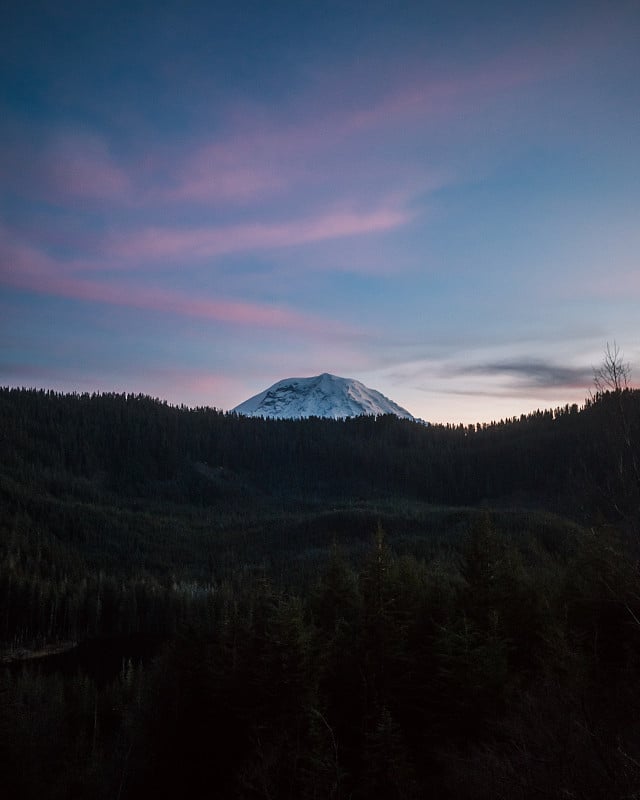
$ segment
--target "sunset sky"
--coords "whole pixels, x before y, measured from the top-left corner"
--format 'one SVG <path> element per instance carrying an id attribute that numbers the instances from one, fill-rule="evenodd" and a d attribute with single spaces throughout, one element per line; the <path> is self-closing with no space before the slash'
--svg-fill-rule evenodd
<path id="1" fill-rule="evenodd" d="M 585 399 L 606 342 L 615 340 L 640 378 L 640 2 L 306 2 L 162 2 L 39 2 L 8 0 L 0 29 L 0 384 L 77 391 L 138 391 L 173 402 L 229 409 L 279 379 L 327 372 L 358 379 L 423 418 L 434 422 L 486 421 Z"/>

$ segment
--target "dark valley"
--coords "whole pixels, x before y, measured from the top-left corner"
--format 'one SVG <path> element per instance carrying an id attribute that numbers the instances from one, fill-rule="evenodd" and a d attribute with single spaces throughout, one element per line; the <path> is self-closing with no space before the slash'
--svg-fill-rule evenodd
<path id="1" fill-rule="evenodd" d="M 226 797 L 231 798 L 632 798 L 640 785 L 640 472 L 640 391 L 600 391 L 582 407 L 569 406 L 485 425 L 429 426 L 391 415 L 345 419 L 266 419 L 177 407 L 141 395 L 62 395 L 36 390 L 1 389 L 0 399 L 0 761 L 6 798 Z"/>

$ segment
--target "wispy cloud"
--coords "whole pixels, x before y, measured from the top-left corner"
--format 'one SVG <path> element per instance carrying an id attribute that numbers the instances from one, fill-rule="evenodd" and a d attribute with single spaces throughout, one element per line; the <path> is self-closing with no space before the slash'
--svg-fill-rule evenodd
<path id="1" fill-rule="evenodd" d="M 245 106 L 240 113 L 229 113 L 230 127 L 178 158 L 163 187 L 157 187 L 156 197 L 172 202 L 254 202 L 301 186 L 332 181 L 335 189 L 346 190 L 345 182 L 358 164 L 365 164 L 368 173 L 389 178 L 386 161 L 399 161 L 392 154 L 402 152 L 400 142 L 425 125 L 436 126 L 453 117 L 459 118 L 488 100 L 536 79 L 551 69 L 548 51 L 545 59 L 510 53 L 483 66 L 460 70 L 455 74 L 437 75 L 424 63 L 405 64 L 403 69 L 398 69 L 395 81 L 371 93 L 371 75 L 367 80 L 369 91 L 363 92 L 358 80 L 342 72 L 338 75 L 324 75 L 292 109 L 273 117 Z M 375 146 L 370 154 L 361 145 L 371 137 L 396 145 L 386 147 L 386 159 L 379 159 Z M 395 162 L 396 178 L 399 164 Z M 410 171 L 401 176 L 408 179 Z"/>
<path id="2" fill-rule="evenodd" d="M 119 165 L 109 152 L 106 142 L 100 137 L 74 134 L 54 138 L 46 154 L 46 169 L 53 189 L 62 195 L 92 199 L 124 200 L 133 189 L 131 177 L 123 167 Z"/>
<path id="3" fill-rule="evenodd" d="M 459 367 L 456 371 L 458 375 L 471 375 L 492 377 L 499 376 L 516 379 L 521 388 L 535 389 L 579 388 L 588 386 L 592 382 L 593 372 L 592 367 L 576 367 L 564 365 L 559 365 L 539 359 L 526 359 L 509 360 Z"/>
<path id="4" fill-rule="evenodd" d="M 414 217 L 408 210 L 392 207 L 383 207 L 370 211 L 342 210 L 284 222 L 260 223 L 243 223 L 217 227 L 183 228 L 157 227 L 138 230 L 128 234 L 114 236 L 105 243 L 105 251 L 113 256 L 131 261 L 199 260 L 234 253 L 294 246 L 344 237 L 385 232 L 408 223 Z"/>
<path id="5" fill-rule="evenodd" d="M 226 298 L 207 298 L 159 288 L 148 284 L 143 286 L 120 282 L 106 282 L 77 277 L 64 262 L 59 261 L 27 245 L 4 241 L 0 258 L 0 280 L 4 285 L 87 302 L 95 302 L 204 319 L 246 327 L 293 330 L 299 333 L 314 334 L 332 332 L 337 335 L 347 333 L 347 329 L 319 316 L 299 312 L 285 306 L 254 303 Z"/>
<path id="6" fill-rule="evenodd" d="M 0 155 L 0 175 L 5 186 L 21 196 L 57 204 L 85 200 L 128 204 L 137 190 L 134 175 L 110 153 L 106 139 L 98 134 L 59 130 L 50 135 L 28 130 L 22 126 L 10 136 Z"/>
<path id="7" fill-rule="evenodd" d="M 376 82 L 367 74 L 367 92 L 363 91 L 362 78 L 343 71 L 333 75 L 327 70 L 287 107 L 271 109 L 268 115 L 259 105 L 244 105 L 240 111 L 230 104 L 220 114 L 221 123 L 214 134 L 189 138 L 179 145 L 150 143 L 137 159 L 116 154 L 106 137 L 93 132 L 68 129 L 14 131 L 13 143 L 0 158 L 0 175 L 21 192 L 57 200 L 84 198 L 149 209 L 169 204 L 250 204 L 330 179 L 339 193 L 349 190 L 344 178 L 361 162 L 372 175 L 379 174 L 388 182 L 388 172 L 374 147 L 372 153 L 362 147 L 363 137 L 396 144 L 386 148 L 388 159 L 410 132 L 454 118 L 466 118 L 484 102 L 533 81 L 557 67 L 558 57 L 551 58 L 548 50 L 536 53 L 531 48 L 499 55 L 483 64 L 438 74 L 431 65 L 414 57 L 396 64 L 393 80 L 382 80 L 379 87 L 371 91 Z"/>

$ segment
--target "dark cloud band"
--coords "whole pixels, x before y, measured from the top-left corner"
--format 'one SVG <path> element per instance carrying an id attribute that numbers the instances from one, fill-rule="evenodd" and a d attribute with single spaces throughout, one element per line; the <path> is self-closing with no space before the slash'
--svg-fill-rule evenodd
<path id="1" fill-rule="evenodd" d="M 551 388 L 588 386 L 593 381 L 593 372 L 591 367 L 578 367 L 558 365 L 538 359 L 522 359 L 486 363 L 460 368 L 457 374 L 464 375 L 508 376 L 518 379 L 521 384 L 531 388 Z"/>

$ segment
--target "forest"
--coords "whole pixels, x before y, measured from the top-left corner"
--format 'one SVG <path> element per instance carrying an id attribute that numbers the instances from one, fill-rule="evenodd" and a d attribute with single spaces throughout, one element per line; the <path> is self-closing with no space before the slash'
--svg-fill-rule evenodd
<path id="1" fill-rule="evenodd" d="M 389 416 L 348 419 L 262 420 L 204 408 L 175 407 L 146 396 L 0 389 L 0 769 L 6 798 L 76 798 L 193 797 L 364 800 L 368 798 L 612 798 L 640 798 L 640 391 L 604 387 L 583 403 L 479 425 L 426 425 Z"/>

